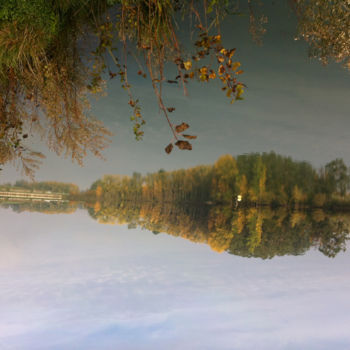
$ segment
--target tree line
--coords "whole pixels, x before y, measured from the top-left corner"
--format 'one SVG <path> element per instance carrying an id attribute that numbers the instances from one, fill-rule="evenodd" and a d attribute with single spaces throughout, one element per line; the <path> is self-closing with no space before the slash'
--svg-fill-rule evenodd
<path id="1" fill-rule="evenodd" d="M 70 183 L 66 183 L 54 181 L 50 181 L 34 182 L 22 180 L 19 180 L 12 184 L 8 183 L 0 184 L 0 191 L 10 191 L 16 190 L 30 192 L 36 191 L 45 192 L 61 193 L 69 195 L 73 195 L 79 193 L 79 188 L 76 184 Z"/>
<path id="2" fill-rule="evenodd" d="M 159 170 L 158 172 L 142 175 L 136 172 L 131 176 L 107 175 L 94 182 L 89 191 L 80 194 L 81 197 L 91 201 L 97 201 L 107 207 L 121 201 L 138 201 L 184 203 L 212 203 L 236 206 L 287 206 L 297 208 L 317 207 L 340 208 L 350 207 L 350 198 L 347 193 L 350 187 L 350 179 L 349 170 L 342 159 L 335 159 L 319 169 L 315 169 L 312 165 L 304 161 L 296 161 L 289 157 L 282 156 L 270 151 L 270 153 L 255 153 L 240 155 L 236 157 L 229 155 L 223 155 L 212 165 L 202 165 L 191 168 L 172 171 Z"/>

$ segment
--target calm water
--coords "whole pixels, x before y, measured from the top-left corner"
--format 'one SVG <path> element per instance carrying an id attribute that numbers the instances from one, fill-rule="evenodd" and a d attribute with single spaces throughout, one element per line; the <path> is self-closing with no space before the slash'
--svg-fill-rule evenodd
<path id="1" fill-rule="evenodd" d="M 86 210 L 77 209 L 72 215 L 57 214 L 47 215 L 37 212 L 17 213 L 10 209 L 0 208 L 1 235 L 0 242 L 0 349 L 9 349 L 196 349 L 350 349 L 350 284 L 350 253 L 339 251 L 333 259 L 318 250 L 320 246 L 315 243 L 295 256 L 287 252 L 269 259 L 251 258 L 215 251 L 207 244 L 162 233 L 155 234 L 138 226 L 130 231 L 127 225 L 103 225 L 92 219 Z M 264 226 L 261 243 L 269 234 Z M 319 225 L 319 229 L 326 220 L 319 218 Z"/>

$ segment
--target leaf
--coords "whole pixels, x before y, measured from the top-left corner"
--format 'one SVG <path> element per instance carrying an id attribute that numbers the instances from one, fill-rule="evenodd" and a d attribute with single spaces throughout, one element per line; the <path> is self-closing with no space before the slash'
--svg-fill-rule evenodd
<path id="1" fill-rule="evenodd" d="M 191 139 L 197 139 L 197 136 L 193 135 L 184 134 L 182 135 L 184 138 Z"/>
<path id="2" fill-rule="evenodd" d="M 186 70 L 190 70 L 192 67 L 192 63 L 189 59 L 189 61 L 184 62 L 184 66 Z"/>
<path id="3" fill-rule="evenodd" d="M 239 70 L 234 73 L 238 75 L 243 73 L 245 71 L 241 70 Z"/>
<path id="4" fill-rule="evenodd" d="M 192 150 L 192 145 L 187 141 L 182 140 L 178 140 L 175 144 L 179 149 L 184 150 Z"/>
<path id="5" fill-rule="evenodd" d="M 217 59 L 219 63 L 223 63 L 225 59 L 223 58 L 225 57 L 219 56 L 218 55 Z"/>
<path id="6" fill-rule="evenodd" d="M 168 154 L 170 154 L 173 148 L 173 144 L 171 143 L 165 148 L 165 152 Z"/>
<path id="7" fill-rule="evenodd" d="M 218 69 L 219 76 L 220 75 L 222 75 L 225 71 L 225 69 L 223 65 L 221 64 Z"/>
<path id="8" fill-rule="evenodd" d="M 242 85 L 240 84 L 237 85 L 236 94 L 236 99 L 240 99 L 242 94 L 244 93 L 244 90 Z"/>
<path id="9" fill-rule="evenodd" d="M 240 67 L 241 63 L 239 62 L 234 62 L 232 68 L 232 70 L 235 70 Z"/>
<path id="10" fill-rule="evenodd" d="M 173 107 L 168 107 L 167 109 L 169 113 L 170 111 L 170 113 L 176 110 L 175 109 L 174 107 Z"/>
<path id="11" fill-rule="evenodd" d="M 117 74 L 118 73 L 109 72 L 110 79 L 113 79 Z"/>
<path id="12" fill-rule="evenodd" d="M 229 51 L 229 58 L 233 58 L 232 57 L 234 54 L 236 50 L 237 49 L 233 49 Z"/>
<path id="13" fill-rule="evenodd" d="M 183 132 L 184 131 L 189 128 L 189 125 L 186 123 L 185 122 L 181 123 L 182 124 L 176 126 L 175 129 L 177 133 Z"/>
<path id="14" fill-rule="evenodd" d="M 167 80 L 168 83 L 172 84 L 176 84 L 179 82 L 175 80 Z"/>

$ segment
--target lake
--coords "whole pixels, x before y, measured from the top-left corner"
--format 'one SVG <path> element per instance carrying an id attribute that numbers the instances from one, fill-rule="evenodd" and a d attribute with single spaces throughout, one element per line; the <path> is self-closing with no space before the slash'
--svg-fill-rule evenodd
<path id="1" fill-rule="evenodd" d="M 2 349 L 182 349 L 349 349 L 350 343 L 350 286 L 349 253 L 344 251 L 347 233 L 340 251 L 331 259 L 314 242 L 306 249 L 291 251 L 281 249 L 281 256 L 275 251 L 273 258 L 264 259 L 253 256 L 256 251 L 248 251 L 248 257 L 215 251 L 208 244 L 163 233 L 155 234 L 137 225 L 128 228 L 128 224 L 102 225 L 90 218 L 87 211 L 79 208 L 71 215 L 59 214 L 46 215 L 41 212 L 16 212 L 4 207 L 0 209 L 1 226 L 0 245 L 0 345 Z M 265 229 L 271 224 L 265 214 L 260 246 L 265 243 L 264 238 L 270 234 Z M 320 228 L 328 219 L 322 217 L 318 223 Z M 293 226 L 298 227 L 305 218 Z M 306 228 L 303 235 L 310 234 Z"/>

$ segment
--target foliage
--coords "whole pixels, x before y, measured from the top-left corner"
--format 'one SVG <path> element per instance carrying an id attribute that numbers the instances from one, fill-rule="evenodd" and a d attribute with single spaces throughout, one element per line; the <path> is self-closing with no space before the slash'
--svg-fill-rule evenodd
<path id="1" fill-rule="evenodd" d="M 350 3 L 346 0 L 294 0 L 294 5 L 298 18 L 298 24 L 299 36 L 306 40 L 310 45 L 310 55 L 313 57 L 318 57 L 324 64 L 328 63 L 329 59 L 333 59 L 337 62 L 342 62 L 350 70 Z"/>
<path id="2" fill-rule="evenodd" d="M 190 127 L 185 121 L 175 121 L 176 107 L 167 105 L 163 96 L 164 84 L 182 85 L 185 95 L 190 81 L 195 80 L 205 84 L 215 80 L 219 81 L 222 90 L 232 103 L 243 98 L 245 86 L 240 77 L 243 72 L 240 62 L 235 59 L 235 49 L 224 47 L 220 24 L 227 15 L 242 15 L 241 9 L 249 16 L 250 30 L 255 41 L 259 43 L 265 31 L 264 25 L 267 21 L 256 1 L 247 0 L 246 8 L 237 1 L 219 0 L 179 0 L 175 1 L 165 0 L 53 0 L 0 0 L 0 166 L 10 162 L 22 164 L 25 173 L 32 177 L 43 156 L 29 148 L 26 141 L 35 133 L 39 133 L 46 141 L 49 148 L 59 154 L 63 154 L 81 164 L 88 151 L 102 158 L 101 151 L 109 144 L 111 134 L 101 123 L 89 115 L 88 94 L 103 93 L 105 73 L 112 79 L 117 77 L 129 96 L 129 104 L 132 110 L 131 119 L 136 140 L 142 139 L 146 120 L 143 115 L 139 98 L 134 97 L 128 69 L 131 57 L 139 66 L 138 75 L 150 79 L 159 107 L 171 130 L 172 138 L 165 150 L 169 155 L 176 147 L 181 150 L 191 150 L 196 136 L 183 132 Z M 341 0 L 293 0 L 292 3 L 299 22 L 299 35 L 311 44 L 311 55 L 320 57 L 325 64 L 329 58 L 349 64 L 349 4 Z M 182 40 L 183 34 L 183 23 L 190 23 L 190 37 L 196 38 L 190 50 L 185 50 Z M 263 178 L 259 176 L 260 182 L 252 186 L 250 194 L 261 200 L 266 197 Z M 279 188 L 281 202 L 285 196 Z"/>
<path id="3" fill-rule="evenodd" d="M 0 191 L 23 190 L 32 192 L 35 191 L 41 191 L 45 192 L 48 191 L 58 193 L 72 194 L 71 195 L 79 193 L 79 187 L 72 183 L 67 183 L 52 181 L 33 182 L 29 182 L 24 180 L 18 180 L 12 185 L 11 183 L 0 185 Z"/>
<path id="4" fill-rule="evenodd" d="M 94 16 L 100 5 L 100 0 L 85 9 L 78 0 L 48 2 L 43 0 L 28 1 L 20 0 L 12 0 L 8 2 L 2 1 L 0 16 L 0 44 L 2 48 L 0 55 L 0 164 L 21 161 L 25 175 L 32 176 L 40 161 L 42 155 L 29 149 L 25 142 L 35 131 L 40 133 L 42 137 L 46 139 L 48 146 L 58 154 L 64 154 L 81 164 L 83 158 L 89 150 L 97 156 L 101 156 L 100 151 L 107 145 L 109 133 L 100 122 L 88 116 L 88 104 L 86 100 L 87 68 L 81 60 L 83 53 L 78 44 L 85 25 L 92 25 Z"/>
<path id="5" fill-rule="evenodd" d="M 220 253 L 226 251 L 232 254 L 249 257 L 257 257 L 265 259 L 269 259 L 275 256 L 292 255 L 299 255 L 303 254 L 312 247 L 316 247 L 326 256 L 333 257 L 346 249 L 346 243 L 349 239 L 349 217 L 345 215 L 336 215 L 323 213 L 322 218 L 316 220 L 312 213 L 298 212 L 299 217 L 296 221 L 296 212 L 291 212 L 284 209 L 276 211 L 253 208 L 246 210 L 233 211 L 230 207 L 220 206 L 177 205 L 173 203 L 129 202 L 116 202 L 110 205 L 99 201 L 89 208 L 89 215 L 100 223 L 107 224 L 128 224 L 129 228 L 139 227 L 157 233 L 162 232 L 198 243 L 208 244 L 213 250 Z"/>
<path id="6" fill-rule="evenodd" d="M 342 194 L 343 188 L 347 189 L 350 183 L 350 178 L 342 176 L 347 173 L 347 167 L 340 158 L 328 164 L 318 172 L 308 163 L 295 161 L 288 157 L 283 157 L 272 152 L 262 154 L 256 153 L 240 155 L 235 158 L 230 155 L 221 156 L 212 166 L 200 166 L 168 172 L 163 170 L 158 172 L 145 175 L 135 174 L 131 177 L 114 175 L 105 176 L 92 185 L 91 191 L 96 191 L 96 197 L 105 205 L 109 206 L 120 201 L 138 201 L 183 203 L 187 202 L 198 203 L 224 203 L 231 206 L 286 206 L 298 208 L 313 207 L 329 207 L 335 204 L 340 207 L 345 207 L 348 203 L 334 202 L 335 196 Z M 241 196 L 241 202 L 237 201 L 238 196 Z M 332 186 L 324 184 L 330 182 Z"/>

